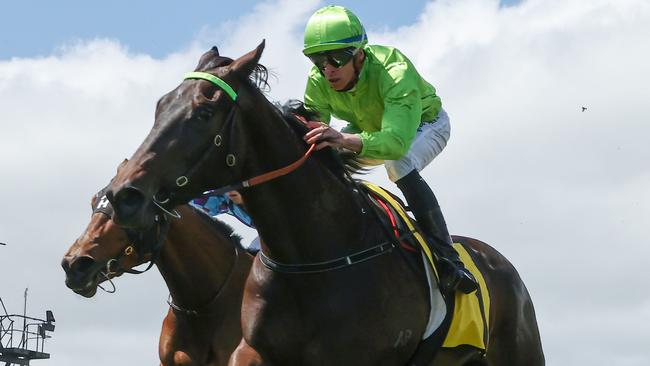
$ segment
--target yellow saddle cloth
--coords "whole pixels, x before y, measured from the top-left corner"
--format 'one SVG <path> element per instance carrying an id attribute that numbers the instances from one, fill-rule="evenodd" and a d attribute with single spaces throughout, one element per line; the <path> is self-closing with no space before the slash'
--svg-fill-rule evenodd
<path id="1" fill-rule="evenodd" d="M 487 350 L 486 338 L 489 321 L 490 297 L 484 278 L 466 249 L 460 243 L 456 243 L 452 246 L 458 253 L 460 258 L 467 268 L 475 277 L 479 284 L 479 290 L 467 295 L 456 291 L 454 308 L 450 328 L 441 347 L 452 348 L 461 345 L 469 345 L 482 350 Z M 436 279 L 439 280 L 435 262 L 432 253 L 421 234 L 417 231 L 402 205 L 396 200 L 384 189 L 369 182 L 361 182 L 365 187 L 378 196 L 396 212 L 414 235 L 420 247 L 425 254 L 436 275 Z"/>

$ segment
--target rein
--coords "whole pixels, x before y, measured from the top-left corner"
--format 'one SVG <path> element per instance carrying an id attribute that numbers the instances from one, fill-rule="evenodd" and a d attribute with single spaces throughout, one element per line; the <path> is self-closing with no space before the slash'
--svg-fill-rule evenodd
<path id="1" fill-rule="evenodd" d="M 287 174 L 295 170 L 302 165 L 313 152 L 316 145 L 312 144 L 302 157 L 287 166 L 253 177 L 236 184 L 227 186 L 206 192 L 212 195 L 217 195 L 226 193 L 230 191 L 255 186 L 277 178 Z"/>

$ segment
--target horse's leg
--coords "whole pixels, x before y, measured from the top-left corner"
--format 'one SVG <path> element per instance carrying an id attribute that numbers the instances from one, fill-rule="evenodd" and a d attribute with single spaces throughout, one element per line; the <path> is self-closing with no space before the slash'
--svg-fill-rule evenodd
<path id="1" fill-rule="evenodd" d="M 232 354 L 229 361 L 228 366 L 270 366 L 270 364 L 264 362 L 260 354 L 253 348 L 242 338 L 241 342 Z"/>
<path id="2" fill-rule="evenodd" d="M 191 337 L 192 332 L 187 323 L 182 318 L 178 318 L 171 308 L 170 308 L 163 322 L 159 343 L 159 357 L 161 362 L 160 366 L 198 366 L 201 359 L 198 355 L 203 355 L 208 352 L 203 340 L 197 342 L 196 339 Z"/>
<path id="3" fill-rule="evenodd" d="M 178 347 L 178 328 L 176 324 L 176 316 L 170 308 L 167 315 L 163 321 L 159 342 L 159 357 L 161 362 L 161 366 L 174 366 L 174 355 Z"/>

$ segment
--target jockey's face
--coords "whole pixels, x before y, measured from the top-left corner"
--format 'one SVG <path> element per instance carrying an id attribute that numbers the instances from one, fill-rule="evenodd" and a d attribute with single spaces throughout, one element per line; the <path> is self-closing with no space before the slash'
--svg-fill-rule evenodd
<path id="1" fill-rule="evenodd" d="M 363 51 L 357 52 L 354 56 L 351 61 L 339 67 L 336 67 L 326 62 L 322 70 L 323 74 L 333 89 L 337 91 L 344 91 L 353 87 L 356 82 L 357 78 L 355 67 L 355 62 L 359 68 L 363 58 Z"/>

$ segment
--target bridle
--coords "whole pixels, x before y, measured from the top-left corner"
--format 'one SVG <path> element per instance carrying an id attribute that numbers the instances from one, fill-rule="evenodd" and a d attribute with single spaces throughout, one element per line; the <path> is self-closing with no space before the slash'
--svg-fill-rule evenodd
<path id="1" fill-rule="evenodd" d="M 128 245 L 121 251 L 119 255 L 109 260 L 106 265 L 105 270 L 100 272 L 111 285 L 112 289 L 108 290 L 100 285 L 97 286 L 108 293 L 114 293 L 116 288 L 111 279 L 120 273 L 141 274 L 147 272 L 155 263 L 160 256 L 170 225 L 170 221 L 167 217 L 169 213 L 165 212 L 156 214 L 154 219 L 155 223 L 154 227 L 146 231 L 140 231 L 123 228 L 128 238 Z M 175 303 L 170 294 L 167 303 L 174 311 L 181 313 L 187 316 L 208 316 L 212 313 L 203 311 L 200 309 L 210 309 L 224 291 L 235 271 L 239 258 L 239 250 L 237 246 L 233 244 L 234 255 L 233 262 L 224 281 L 210 301 L 198 309 L 191 309 L 185 308 Z M 96 203 L 93 208 L 93 213 L 100 213 L 105 215 L 110 219 L 114 210 L 105 195 L 106 188 L 96 194 Z M 148 255 L 149 264 L 146 269 L 142 270 L 130 268 L 124 268 L 122 264 L 124 259 L 134 254 L 134 251 L 140 260 Z"/>
<path id="2" fill-rule="evenodd" d="M 122 250 L 118 256 L 109 260 L 106 265 L 105 270 L 102 274 L 109 280 L 113 277 L 121 273 L 141 274 L 151 269 L 155 262 L 159 257 L 170 226 L 170 222 L 165 213 L 157 213 L 154 217 L 154 225 L 149 229 L 144 231 L 122 228 L 128 239 L 127 246 Z M 113 208 L 107 198 L 105 193 L 109 187 L 106 187 L 95 195 L 95 199 L 93 209 L 93 213 L 101 213 L 112 219 L 113 212 Z M 129 268 L 123 268 L 122 264 L 124 259 L 135 253 L 139 259 L 143 259 L 148 256 L 149 263 L 146 269 L 140 270 Z"/>
<path id="3" fill-rule="evenodd" d="M 123 228 L 131 244 L 117 257 L 108 261 L 106 266 L 107 274 L 110 276 L 121 272 L 133 274 L 141 274 L 148 271 L 159 257 L 170 225 L 166 215 L 162 214 L 157 214 L 154 218 L 154 227 L 146 232 Z M 149 263 L 146 269 L 142 270 L 132 269 L 134 268 L 126 269 L 122 268 L 122 259 L 132 254 L 134 249 L 140 259 L 144 258 L 149 253 Z"/>
<path id="4" fill-rule="evenodd" d="M 239 108 L 237 92 L 226 82 L 222 79 L 212 74 L 205 72 L 191 72 L 184 75 L 184 80 L 192 79 L 196 79 L 208 81 L 218 86 L 229 96 L 233 103 L 233 107 L 230 110 L 223 125 L 219 131 L 214 137 L 211 144 L 207 147 L 196 163 L 183 175 L 176 178 L 175 183 L 177 188 L 182 188 L 187 185 L 195 174 L 205 163 L 213 153 L 224 145 L 224 133 L 229 133 L 229 137 L 234 134 L 234 124 L 235 116 Z M 223 194 L 231 191 L 254 186 L 287 174 L 295 170 L 303 164 L 315 149 L 315 145 L 311 145 L 302 157 L 287 166 L 265 173 L 258 175 L 235 184 L 230 185 L 206 191 L 213 195 Z M 156 195 L 152 196 L 155 205 L 168 212 L 165 206 L 171 200 L 172 192 L 167 197 L 161 198 Z M 237 157 L 235 152 L 229 147 L 225 158 L 225 162 L 228 167 L 235 167 L 237 163 Z M 228 138 L 227 141 L 232 141 L 232 138 Z M 177 218 L 176 215 L 171 215 Z"/>

